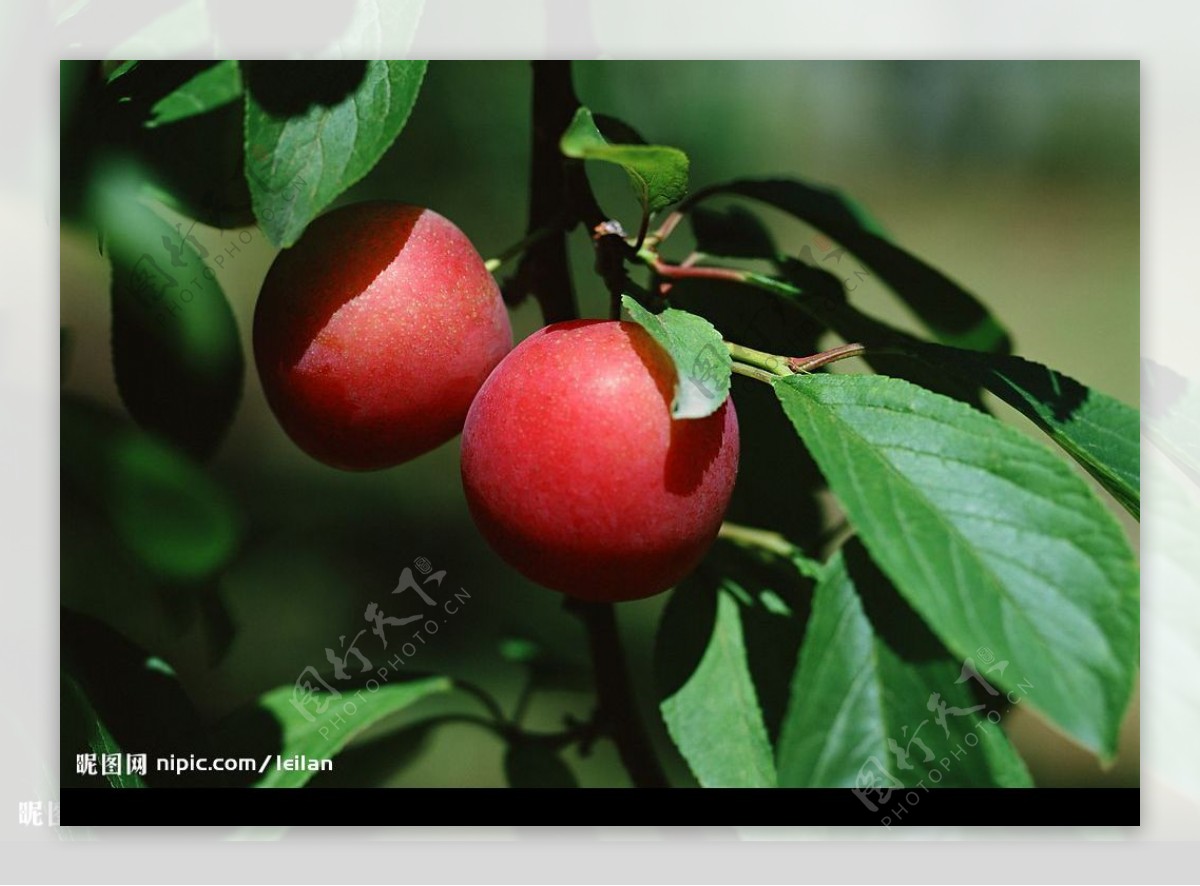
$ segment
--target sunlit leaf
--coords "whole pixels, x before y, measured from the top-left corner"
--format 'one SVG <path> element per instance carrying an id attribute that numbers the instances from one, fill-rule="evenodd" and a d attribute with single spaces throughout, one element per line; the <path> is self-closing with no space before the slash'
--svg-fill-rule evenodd
<path id="1" fill-rule="evenodd" d="M 427 64 L 422 61 L 373 61 L 365 62 L 258 62 L 248 69 L 245 125 L 246 173 L 258 222 L 273 243 L 285 247 L 294 244 L 311 220 L 372 169 L 401 132 L 415 104 Z"/>
<path id="2" fill-rule="evenodd" d="M 625 170 L 636 194 L 646 213 L 655 213 L 682 199 L 687 191 L 689 161 L 685 153 L 676 148 L 655 145 L 635 144 L 611 144 L 600 132 L 590 110 L 581 107 L 559 143 L 563 154 L 569 157 L 617 164 Z"/>
<path id="3" fill-rule="evenodd" d="M 983 704 L 971 696 L 972 685 L 998 692 L 980 671 L 987 666 L 981 661 L 964 681 L 962 661 L 956 662 L 934 644 L 918 651 L 910 647 L 923 631 L 922 625 L 912 626 L 893 601 L 884 616 L 899 638 L 894 650 L 871 622 L 846 557 L 870 580 L 872 571 L 860 546 L 852 542 L 847 553 L 839 551 L 827 565 L 814 593 L 812 612 L 792 684 L 791 698 L 778 747 L 780 785 L 795 787 L 862 787 L 874 781 L 899 786 L 1029 786 L 1030 778 L 999 725 L 1000 715 L 990 722 Z"/>
<path id="4" fill-rule="evenodd" d="M 671 415 L 676 419 L 703 418 L 716 412 L 728 398 L 731 380 L 731 358 L 720 334 L 706 319 L 682 310 L 668 309 L 659 314 L 652 314 L 628 296 L 622 296 L 622 304 L 632 320 L 646 330 L 670 355 L 675 365 L 677 375 Z"/>
<path id="5" fill-rule="evenodd" d="M 266 714 L 277 724 L 280 736 L 278 745 L 271 754 L 265 769 L 254 783 L 255 787 L 302 787 L 315 773 L 301 766 L 290 770 L 277 767 L 276 755 L 282 760 L 299 757 L 314 760 L 333 758 L 360 733 L 427 697 L 451 689 L 451 681 L 444 677 L 428 677 L 409 681 L 384 684 L 373 690 L 363 689 L 348 696 L 336 697 L 326 692 L 317 697 L 317 703 L 335 708 L 343 722 L 335 728 L 317 712 L 316 704 L 298 705 L 293 703 L 296 687 L 289 685 L 269 691 L 258 699 L 257 710 Z M 346 698 L 354 708 L 346 707 Z"/>
<path id="6" fill-rule="evenodd" d="M 176 89 L 156 102 L 151 109 L 151 116 L 145 125 L 152 128 L 204 113 L 234 101 L 241 97 L 243 86 L 238 63 L 232 60 L 225 60 L 205 69 Z"/>
<path id="7" fill-rule="evenodd" d="M 662 701 L 660 708 L 669 733 L 701 785 L 705 787 L 757 787 L 774 786 L 776 778 L 772 752 L 750 669 L 739 610 L 731 588 L 722 587 L 717 597 L 715 617 L 703 653 L 694 670 L 674 693 Z M 678 655 L 674 632 L 667 629 L 665 616 L 659 642 L 667 654 Z"/>
<path id="8" fill-rule="evenodd" d="M 997 682 L 1012 690 L 1019 674 L 1034 685 L 1028 703 L 1084 745 L 1109 760 L 1115 752 L 1119 728 L 1130 699 L 1138 658 L 1138 577 L 1133 555 L 1118 525 L 1086 483 L 1063 462 L 1024 435 L 967 406 L 901 380 L 875 376 L 817 374 L 784 378 L 774 385 L 780 401 L 874 559 L 949 650 L 964 658 L 985 647 L 1015 664 Z"/>

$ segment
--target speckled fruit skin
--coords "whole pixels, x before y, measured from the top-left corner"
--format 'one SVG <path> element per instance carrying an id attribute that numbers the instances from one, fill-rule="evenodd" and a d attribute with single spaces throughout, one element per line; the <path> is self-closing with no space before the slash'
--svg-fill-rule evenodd
<path id="1" fill-rule="evenodd" d="M 511 327 L 499 290 L 468 238 L 448 220 L 431 210 L 396 203 L 372 202 L 342 207 L 315 220 L 295 246 L 280 253 L 267 275 L 256 306 L 253 337 L 256 362 L 267 400 L 284 430 L 300 448 L 326 464 L 346 470 L 370 470 L 393 466 L 435 448 L 460 432 L 472 400 L 489 373 L 512 347 Z"/>
<path id="2" fill-rule="evenodd" d="M 492 373 L 474 401 L 463 432 L 461 465 L 464 489 L 474 521 L 493 548 L 514 568 L 538 584 L 589 601 L 618 601 L 642 598 L 667 590 L 694 569 L 715 538 L 734 487 L 739 455 L 738 425 L 732 400 L 704 419 L 672 420 L 670 413 L 675 374 L 670 357 L 639 325 L 615 321 L 577 321 L 552 325 L 525 339 Z"/>

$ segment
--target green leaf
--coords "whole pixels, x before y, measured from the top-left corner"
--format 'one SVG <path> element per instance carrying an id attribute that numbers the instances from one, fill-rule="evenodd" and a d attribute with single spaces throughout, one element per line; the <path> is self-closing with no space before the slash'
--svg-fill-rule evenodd
<path id="1" fill-rule="evenodd" d="M 299 755 L 306 756 L 309 760 L 331 758 L 347 746 L 354 737 L 391 716 L 436 693 L 448 691 L 453 683 L 446 677 L 427 677 L 405 682 L 388 683 L 379 687 L 373 692 L 363 689 L 348 697 L 355 706 L 353 714 L 337 709 L 345 722 L 335 731 L 326 720 L 309 708 L 307 717 L 293 703 L 294 685 L 282 686 L 263 695 L 258 702 L 258 710 L 267 713 L 278 725 L 280 740 L 276 753 L 285 759 Z M 273 757 L 265 772 L 255 783 L 255 787 L 302 787 L 315 773 L 302 769 L 289 771 L 277 768 Z M 322 692 L 317 699 L 333 708 L 342 704 L 342 700 Z"/>
<path id="2" fill-rule="evenodd" d="M 774 259 L 778 253 L 772 236 L 760 219 L 753 213 L 739 206 L 733 206 L 722 211 L 712 210 L 702 206 L 696 206 L 689 213 L 697 250 L 707 255 L 759 259 Z"/>
<path id="3" fill-rule="evenodd" d="M 852 541 L 830 560 L 814 593 L 812 611 L 792 682 L 791 697 L 778 746 L 779 784 L 790 787 L 866 787 L 873 782 L 912 787 L 923 781 L 926 786 L 1029 786 L 1032 780 L 998 724 L 1003 720 L 998 710 L 990 722 L 984 705 L 971 696 L 961 661 L 956 662 L 938 649 L 920 655 L 901 648 L 901 642 L 911 646 L 914 633 L 928 630 L 918 623 L 913 628 L 892 610 L 887 613 L 900 641 L 893 647 L 879 635 L 864 605 L 865 590 L 856 587 L 859 574 L 872 582 L 873 572 L 860 545 Z M 978 664 L 972 673 L 982 679 L 978 684 L 998 693 Z M 885 586 L 882 590 L 894 599 L 894 590 Z"/>
<path id="4" fill-rule="evenodd" d="M 1117 524 L 1085 482 L 1066 465 L 1019 432 L 963 404 L 900 380 L 883 377 L 821 374 L 789 377 L 774 384 L 778 398 L 875 560 L 940 639 L 957 656 L 965 658 L 984 646 L 1017 665 L 997 681 L 1013 690 L 1017 671 L 1033 685 L 1029 704 L 1106 760 L 1115 754 L 1119 728 L 1130 699 L 1138 658 L 1138 575 L 1132 553 Z"/>
<path id="5" fill-rule="evenodd" d="M 789 213 L 822 231 L 847 248 L 873 269 L 897 293 L 941 343 L 974 350 L 1006 353 L 1012 348 L 1008 334 L 975 297 L 939 271 L 892 243 L 883 230 L 860 206 L 838 191 L 811 186 L 794 180 L 740 180 L 704 189 L 689 198 L 688 206 L 715 194 L 735 194 L 763 202 Z"/>
<path id="6" fill-rule="evenodd" d="M 579 786 L 574 774 L 553 749 L 535 742 L 524 741 L 510 744 L 506 751 L 503 763 L 505 774 L 510 787 L 519 788 L 575 788 Z"/>
<path id="7" fill-rule="evenodd" d="M 617 164 L 625 170 L 644 211 L 649 214 L 657 212 L 682 199 L 687 191 L 689 163 L 687 155 L 679 149 L 655 145 L 633 144 L 610 144 L 600 132 L 590 110 L 580 107 L 560 141 L 560 149 L 565 156 L 577 159 L 594 160 Z"/>
<path id="8" fill-rule="evenodd" d="M 715 619 L 704 653 L 695 670 L 677 691 L 662 702 L 660 708 L 669 733 L 701 785 L 705 787 L 773 787 L 776 780 L 771 748 L 749 667 L 738 604 L 730 587 L 723 587 L 718 595 Z"/>
<path id="9" fill-rule="evenodd" d="M 1010 355 L 991 355 L 945 347 L 923 345 L 913 349 L 917 358 L 945 371 L 956 372 L 979 383 L 1030 419 L 1094 477 L 1136 518 L 1140 513 L 1140 424 L 1138 411 L 1067 376 L 1038 363 Z"/>
<path id="10" fill-rule="evenodd" d="M 64 783 L 75 783 L 80 786 L 95 787 L 103 776 L 112 788 L 140 788 L 146 786 L 138 773 L 125 773 L 125 755 L 109 730 L 74 679 L 63 673 L 61 677 L 61 694 L 60 707 L 62 742 L 61 748 Z M 96 756 L 97 774 L 100 770 L 102 756 L 116 754 L 120 759 L 120 772 L 101 776 L 79 776 L 74 774 L 73 765 L 78 754 L 92 754 Z"/>
<path id="11" fill-rule="evenodd" d="M 703 418 L 716 412 L 728 397 L 731 381 L 731 358 L 719 332 L 705 318 L 677 309 L 668 309 L 659 314 L 652 314 L 628 296 L 622 296 L 622 304 L 632 320 L 646 330 L 670 355 L 675 365 L 677 376 L 671 414 L 676 419 Z"/>
<path id="12" fill-rule="evenodd" d="M 105 249 L 112 263 L 112 356 L 118 390 L 129 413 L 143 427 L 166 438 L 199 459 L 213 454 L 232 421 L 242 393 L 244 362 L 237 325 L 214 270 L 205 264 L 200 254 L 208 250 L 186 221 L 174 228 L 142 204 L 117 191 L 106 193 L 99 203 Z"/>
<path id="13" fill-rule="evenodd" d="M 108 73 L 105 77 L 105 83 L 110 84 L 129 73 L 142 62 L 135 60 L 126 60 L 121 62 Z"/>
<path id="14" fill-rule="evenodd" d="M 194 583 L 212 575 L 235 553 L 239 537 L 238 513 L 225 493 L 202 470 L 180 452 L 101 409 L 71 397 L 63 397 L 60 414 L 61 472 L 64 493 L 75 494 L 109 522 L 122 544 L 158 578 Z"/>
<path id="15" fill-rule="evenodd" d="M 848 339 L 868 345 L 867 359 L 882 373 L 900 375 L 925 387 L 975 403 L 967 394 L 968 387 L 983 386 L 1033 421 L 1113 495 L 1136 518 L 1140 509 L 1140 448 L 1138 411 L 1046 366 L 1011 355 L 999 355 L 929 344 L 864 314 L 819 290 L 821 272 L 806 272 L 794 263 L 788 265 L 789 276 L 804 292 L 787 301 Z"/>
<path id="16" fill-rule="evenodd" d="M 201 114 L 235 101 L 242 95 L 243 86 L 238 63 L 232 60 L 225 60 L 205 69 L 156 102 L 151 109 L 151 118 L 144 123 L 149 129 Z"/>
<path id="17" fill-rule="evenodd" d="M 310 103 L 291 94 L 289 81 L 324 85 L 329 63 L 258 62 L 248 75 L 245 124 L 246 170 L 255 215 L 271 242 L 284 248 L 295 243 L 311 221 L 345 190 L 365 176 L 377 163 L 405 126 L 415 102 L 426 70 L 425 61 L 366 61 L 361 77 L 346 93 Z"/>

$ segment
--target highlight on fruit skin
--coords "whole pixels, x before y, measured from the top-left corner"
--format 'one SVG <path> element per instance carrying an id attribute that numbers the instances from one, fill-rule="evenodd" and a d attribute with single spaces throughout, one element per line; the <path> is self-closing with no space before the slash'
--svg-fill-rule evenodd
<path id="1" fill-rule="evenodd" d="M 538 584 L 587 601 L 621 601 L 647 597 L 671 588 L 694 569 L 715 539 L 733 490 L 739 457 L 738 419 L 731 398 L 705 419 L 672 420 L 671 404 L 676 373 L 670 357 L 640 326 L 629 322 L 584 320 L 554 324 L 533 334 L 514 349 L 490 375 L 470 409 L 461 441 L 463 486 L 473 519 L 492 548 L 515 569 Z"/>
<path id="2" fill-rule="evenodd" d="M 499 289 L 471 242 L 452 222 L 430 209 L 393 202 L 367 202 L 340 207 L 315 220 L 294 246 L 281 252 L 266 276 L 255 309 L 253 336 L 255 360 L 268 403 L 285 432 L 305 452 L 327 465 L 347 470 L 372 470 L 398 465 L 443 444 L 461 431 L 470 403 L 488 375 L 512 347 L 511 327 Z"/>

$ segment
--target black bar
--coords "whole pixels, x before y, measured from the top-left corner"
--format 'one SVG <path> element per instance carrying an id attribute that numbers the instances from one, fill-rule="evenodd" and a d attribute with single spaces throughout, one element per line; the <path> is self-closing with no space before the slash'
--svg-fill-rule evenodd
<path id="1" fill-rule="evenodd" d="M 317 825 L 380 826 L 396 825 L 649 826 L 740 826 L 797 825 L 904 827 L 958 825 L 985 826 L 1135 826 L 1140 824 L 1140 793 L 1138 788 L 930 789 L 897 789 L 885 804 L 872 797 L 874 812 L 855 791 L 847 789 L 659 789 L 588 788 L 574 791 L 494 788 L 294 789 L 215 788 L 121 789 L 64 788 L 61 793 L 61 824 L 65 826 L 294 826 Z"/>

